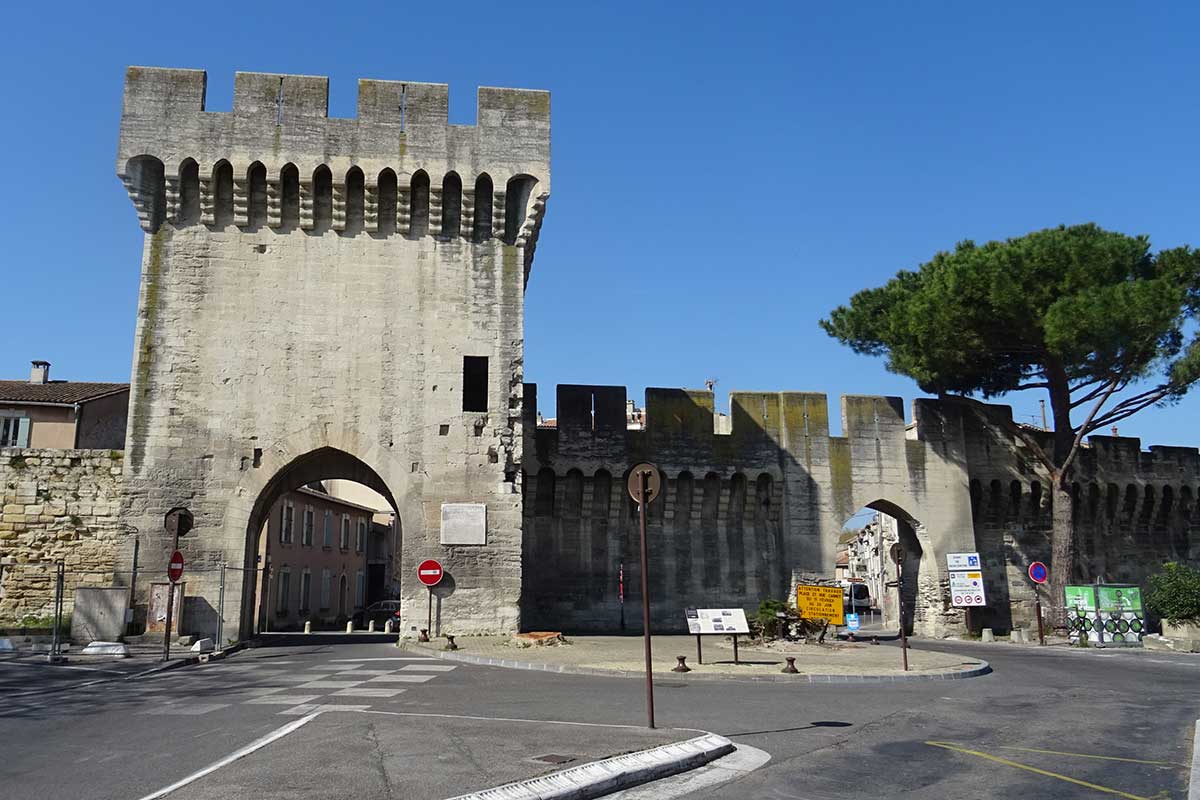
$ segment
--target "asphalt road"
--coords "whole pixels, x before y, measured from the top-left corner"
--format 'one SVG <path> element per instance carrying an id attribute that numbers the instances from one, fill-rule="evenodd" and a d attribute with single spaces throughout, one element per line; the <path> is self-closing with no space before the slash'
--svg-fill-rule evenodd
<path id="1" fill-rule="evenodd" d="M 644 686 L 636 679 L 564 675 L 459 665 L 453 671 L 404 670 L 403 653 L 383 644 L 246 651 L 218 665 L 178 670 L 153 679 L 118 681 L 3 701 L 0 710 L 0 786 L 5 797 L 141 798 L 331 704 L 368 706 L 354 713 L 322 713 L 254 753 L 212 772 L 170 795 L 174 798 L 280 797 L 437 798 L 552 769 L 527 759 L 552 752 L 582 761 L 689 735 L 687 731 L 644 732 Z M 886 684 L 767 684 L 743 682 L 690 682 L 666 675 L 655 682 L 659 726 L 711 730 L 770 753 L 770 762 L 737 782 L 689 795 L 694 798 L 1003 798 L 1032 794 L 1057 797 L 1185 797 L 1194 723 L 1200 715 L 1200 657 L 1143 652 L 1021 648 L 1008 645 L 929 643 L 921 646 L 988 659 L 995 672 L 969 680 Z M 377 686 L 406 688 L 396 695 L 353 694 Z M 394 677 L 410 673 L 435 676 L 415 684 Z M 36 688 L 38 671 L 23 667 L 26 686 Z M 19 667 L 0 663 L 0 681 Z M 190 698 L 174 712 L 169 710 L 174 698 Z"/>

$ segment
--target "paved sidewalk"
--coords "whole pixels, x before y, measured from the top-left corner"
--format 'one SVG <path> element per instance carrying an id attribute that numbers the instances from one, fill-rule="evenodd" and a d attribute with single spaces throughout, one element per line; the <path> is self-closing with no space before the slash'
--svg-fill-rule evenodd
<path id="1" fill-rule="evenodd" d="M 824 644 L 774 643 L 763 646 L 744 641 L 739 644 L 739 664 L 734 664 L 732 642 L 711 635 L 702 642 L 703 664 L 697 662 L 695 636 L 652 636 L 653 665 L 656 675 L 686 678 L 709 677 L 734 677 L 756 679 L 804 680 L 816 676 L 851 679 L 866 678 L 893 679 L 904 677 L 899 647 L 831 641 Z M 455 638 L 460 649 L 450 654 L 443 651 L 444 639 L 428 643 L 404 640 L 404 647 L 452 658 L 502 666 L 530 666 L 581 672 L 598 671 L 640 674 L 643 668 L 643 639 L 638 636 L 569 636 L 566 644 L 523 647 L 504 636 L 460 636 Z M 986 664 L 983 660 L 909 648 L 909 677 L 956 676 L 979 672 Z M 692 671 L 685 674 L 672 673 L 678 655 L 684 655 Z M 788 656 L 795 658 L 795 665 L 800 674 L 793 676 L 780 673 Z"/>

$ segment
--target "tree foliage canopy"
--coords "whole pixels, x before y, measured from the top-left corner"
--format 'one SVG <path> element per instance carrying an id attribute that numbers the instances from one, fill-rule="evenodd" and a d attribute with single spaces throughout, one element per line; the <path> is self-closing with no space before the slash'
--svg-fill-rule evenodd
<path id="1" fill-rule="evenodd" d="M 886 356 L 888 370 L 913 377 L 924 392 L 991 396 L 1022 389 L 1045 388 L 1057 394 L 1056 423 L 1073 407 L 1098 399 L 1114 403 L 1106 411 L 1091 415 L 1083 427 L 1093 430 L 1137 412 L 1148 405 L 1177 401 L 1200 376 L 1200 342 L 1188 326 L 1200 307 L 1200 253 L 1185 246 L 1152 254 L 1147 236 L 1132 237 L 1090 224 L 1041 230 L 1018 238 L 978 245 L 965 240 L 951 252 L 941 252 L 914 271 L 902 271 L 883 286 L 859 292 L 820 323 L 825 331 L 859 353 Z"/>

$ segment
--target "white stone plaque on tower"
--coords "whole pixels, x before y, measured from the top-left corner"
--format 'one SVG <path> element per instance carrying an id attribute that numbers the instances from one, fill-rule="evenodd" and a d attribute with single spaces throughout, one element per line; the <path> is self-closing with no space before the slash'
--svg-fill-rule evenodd
<path id="1" fill-rule="evenodd" d="M 441 519 L 440 540 L 442 545 L 486 545 L 486 503 L 444 503 L 441 507 Z"/>

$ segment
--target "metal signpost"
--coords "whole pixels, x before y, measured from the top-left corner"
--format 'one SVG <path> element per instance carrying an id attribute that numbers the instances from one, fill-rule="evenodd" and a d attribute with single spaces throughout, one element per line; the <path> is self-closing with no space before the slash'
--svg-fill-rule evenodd
<path id="1" fill-rule="evenodd" d="M 426 559 L 418 565 L 417 573 L 419 581 L 428 588 L 429 595 L 428 600 L 428 617 L 425 641 L 429 641 L 429 636 L 432 632 L 432 606 L 433 588 L 444 578 L 444 571 L 441 564 L 433 559 Z"/>
<path id="2" fill-rule="evenodd" d="M 168 661 L 170 653 L 170 640 L 173 623 L 173 610 L 176 587 L 183 574 L 184 558 L 179 549 L 179 538 L 187 534 L 194 526 L 194 515 L 184 507 L 176 507 L 168 511 L 164 520 L 165 530 L 172 535 L 172 553 L 168 566 L 168 575 L 169 581 L 162 661 Z"/>
<path id="3" fill-rule="evenodd" d="M 1045 583 L 1048 579 L 1048 570 L 1045 564 L 1041 562 L 1035 561 L 1030 564 L 1028 568 L 1028 576 L 1034 585 L 1035 601 L 1035 612 L 1038 624 L 1038 629 L 1039 645 L 1044 645 L 1044 631 L 1040 598 L 1040 585 Z"/>
<path id="4" fill-rule="evenodd" d="M 898 614 L 899 620 L 903 670 L 908 672 L 907 645 L 907 639 L 905 625 L 903 597 L 903 584 L 902 565 L 904 557 L 904 550 L 898 542 L 892 545 L 889 551 L 891 557 L 897 568 L 897 580 Z"/>
<path id="5" fill-rule="evenodd" d="M 656 467 L 647 463 L 640 463 L 631 470 L 628 481 L 628 489 L 632 499 L 638 504 L 639 512 L 641 579 L 646 685 L 648 728 L 655 729 L 651 654 L 650 607 L 650 599 L 648 593 L 648 560 L 646 534 L 646 506 L 657 497 L 661 489 L 661 475 Z"/>

